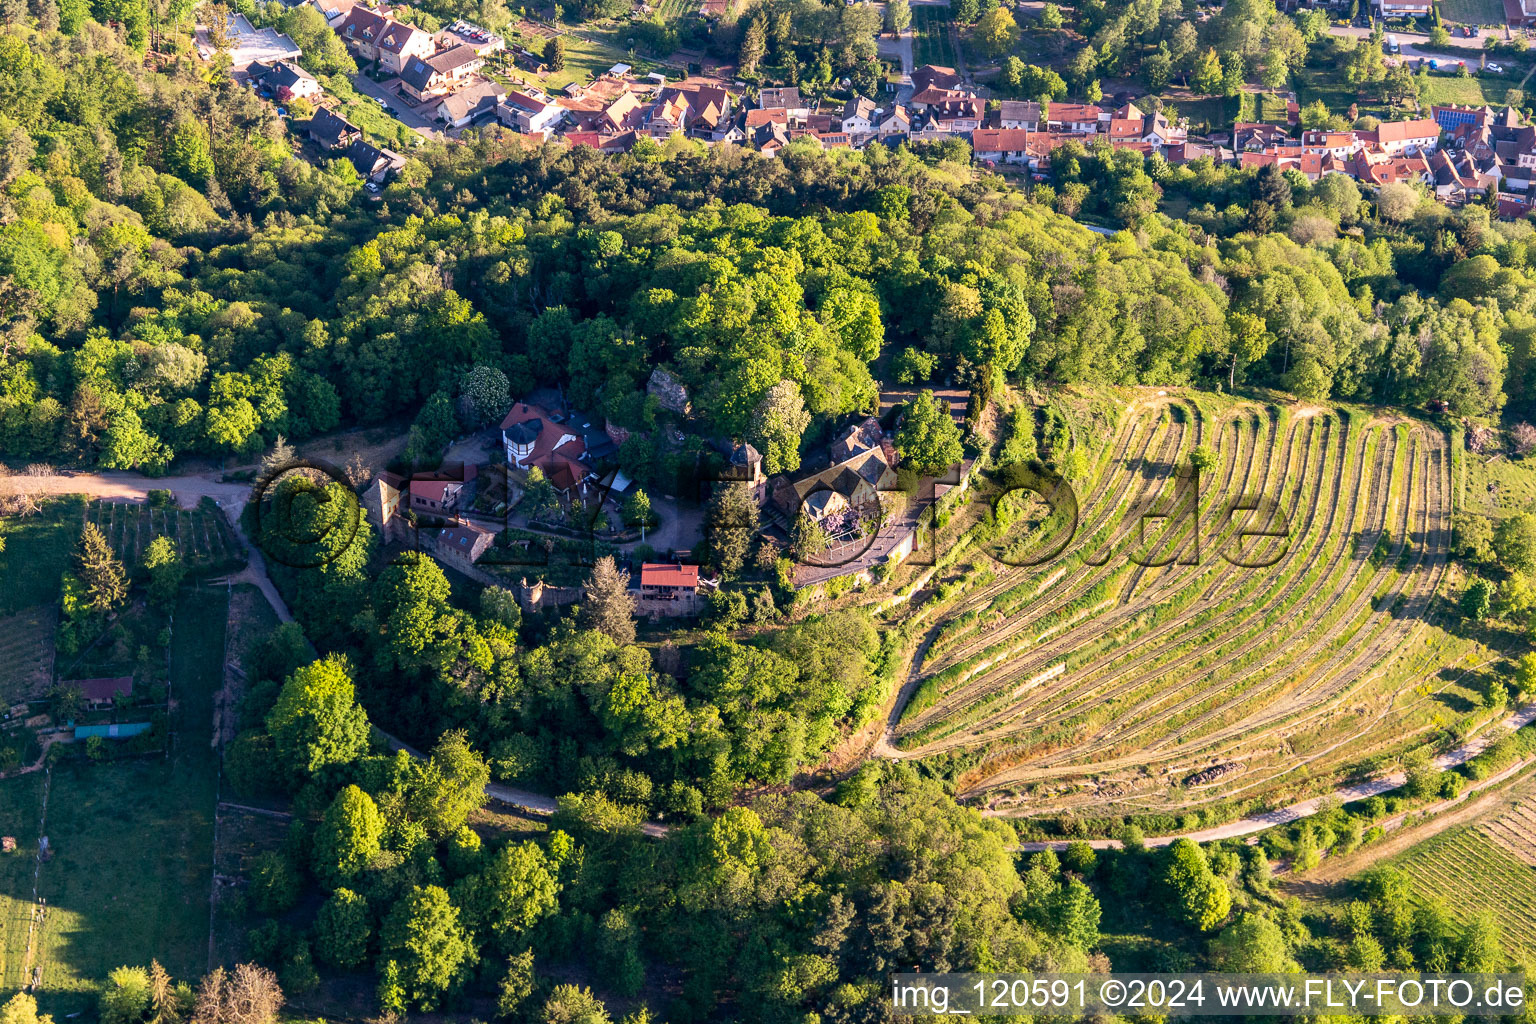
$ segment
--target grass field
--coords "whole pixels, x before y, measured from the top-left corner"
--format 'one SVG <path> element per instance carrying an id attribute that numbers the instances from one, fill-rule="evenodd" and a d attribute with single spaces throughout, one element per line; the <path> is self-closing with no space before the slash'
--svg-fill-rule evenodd
<path id="1" fill-rule="evenodd" d="M 1515 458 L 1505 455 L 1487 459 L 1469 455 L 1467 459 L 1467 489 L 1466 500 L 1468 508 L 1501 519 L 1536 507 L 1536 458 Z"/>
<path id="2" fill-rule="evenodd" d="M 507 73 L 517 80 L 535 85 L 549 92 L 559 90 L 574 82 L 588 82 L 607 71 L 616 63 L 629 63 L 638 77 L 659 70 L 670 78 L 680 77 L 682 70 L 630 51 L 624 24 L 606 25 L 588 23 L 564 33 L 566 65 L 562 71 L 553 72 L 542 78 L 508 64 Z M 541 52 L 543 41 L 526 37 L 515 40 L 535 52 Z"/>
<path id="3" fill-rule="evenodd" d="M 1454 24 L 1487 25 L 1502 25 L 1504 21 L 1504 10 L 1501 0 L 1439 0 L 1439 8 L 1443 21 Z"/>
<path id="4" fill-rule="evenodd" d="M 217 767 L 210 739 L 215 692 L 221 684 L 226 608 L 223 589 L 184 590 L 177 607 L 171 659 L 174 737 L 171 758 L 155 757 L 94 764 L 67 758 L 46 776 L 40 772 L 0 782 L 0 827 L 18 839 L 20 853 L 0 859 L 0 916 L 4 921 L 4 948 L 0 950 L 0 983 L 14 991 L 36 968 L 40 971 L 39 999 L 44 1009 L 59 1016 L 93 1007 L 98 982 L 115 966 L 157 958 L 176 976 L 194 978 L 206 969 L 212 856 L 212 823 Z M 33 877 L 40 819 L 54 854 L 37 872 L 37 891 L 49 908 L 28 948 L 27 927 L 33 907 Z"/>
<path id="5" fill-rule="evenodd" d="M 1119 405 L 1106 412 L 1098 392 L 1077 388 L 1052 400 L 1089 457 L 1091 470 L 1076 488 L 1080 513 L 1075 537 L 1061 555 L 1035 567 L 1009 568 L 984 555 L 954 566 L 956 586 L 991 567 L 996 578 L 965 591 L 930 625 L 917 690 L 901 715 L 895 743 L 911 756 L 968 760 L 959 788 L 1003 806 L 1023 802 L 1032 813 L 1168 813 L 1216 803 L 1288 801 L 1372 758 L 1441 736 L 1444 729 L 1476 719 L 1475 684 L 1455 670 L 1487 656 L 1478 639 L 1449 631 L 1440 595 L 1449 560 L 1450 439 L 1434 426 L 1361 408 L 1318 408 L 1141 390 L 1118 391 Z M 1284 536 L 1237 540 L 1229 502 L 1255 492 L 1274 499 L 1263 520 Z M 1198 443 L 1217 450 L 1218 465 L 1201 480 L 1197 516 L 1174 474 Z M 1190 775 L 1221 765 L 1220 787 L 1185 785 Z M 1004 532 L 994 547 L 1014 551 L 1022 540 Z"/>
<path id="6" fill-rule="evenodd" d="M 914 60 L 916 67 L 928 64 L 952 67 L 958 66 L 958 57 L 955 51 L 950 30 L 950 11 L 948 7 L 914 6 L 912 10 Z"/>
<path id="7" fill-rule="evenodd" d="M 1421 89 L 1420 100 L 1427 106 L 1433 104 L 1454 104 L 1480 106 L 1486 104 L 1500 106 L 1504 104 L 1507 93 L 1517 85 L 1521 76 L 1507 74 L 1502 76 L 1474 75 L 1465 78 L 1454 75 L 1431 75 L 1426 87 Z"/>
<path id="8" fill-rule="evenodd" d="M 69 568 L 71 552 L 78 538 L 85 502 L 77 498 L 61 498 L 48 501 L 40 514 L 19 519 L 13 518 L 0 519 L 0 534 L 5 540 L 5 551 L 0 554 L 0 567 L 5 570 L 6 587 L 0 588 L 0 615 L 13 613 L 29 607 L 57 603 L 61 574 Z"/>

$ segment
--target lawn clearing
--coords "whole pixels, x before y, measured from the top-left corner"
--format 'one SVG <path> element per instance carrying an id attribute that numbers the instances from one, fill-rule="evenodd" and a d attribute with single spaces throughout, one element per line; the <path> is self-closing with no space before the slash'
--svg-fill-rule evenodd
<path id="1" fill-rule="evenodd" d="M 1467 472 L 1466 504 L 1468 509 L 1500 520 L 1536 507 L 1536 458 L 1519 458 L 1504 454 L 1488 458 L 1465 453 Z"/>
<path id="2" fill-rule="evenodd" d="M 84 500 L 74 497 L 47 500 L 40 514 L 20 518 L 8 517 L 0 520 L 0 536 L 5 539 L 6 550 L 0 554 L 0 565 L 6 584 L 0 591 L 0 614 L 8 614 L 34 606 L 55 604 L 59 597 L 60 576 L 70 567 L 71 554 L 78 539 Z"/>
<path id="3" fill-rule="evenodd" d="M 509 64 L 505 70 L 513 78 L 553 93 L 572 83 L 589 83 L 618 63 L 630 64 L 637 78 L 656 71 L 666 74 L 670 81 L 686 77 L 685 70 L 663 62 L 642 57 L 630 49 L 629 38 L 625 24 L 601 25 L 588 23 L 563 33 L 567 66 L 559 72 L 551 72 L 543 78 Z M 516 41 L 536 53 L 542 54 L 543 36 L 538 39 L 520 37 Z"/>
<path id="4" fill-rule="evenodd" d="M 1454 24 L 1483 25 L 1502 25 L 1505 19 L 1504 8 L 1501 0 L 1440 0 L 1439 7 L 1442 20 Z"/>
<path id="5" fill-rule="evenodd" d="M 38 892 L 49 908 L 35 936 L 30 965 L 26 965 L 26 916 L 32 907 L 31 856 L 0 859 L 5 948 L 0 953 L 6 987 L 15 989 L 33 966 L 40 970 L 39 999 L 44 1009 L 58 1016 L 92 1008 L 100 981 L 113 967 L 159 959 L 176 977 L 194 978 L 207 969 L 213 819 L 217 766 L 210 740 L 215 690 L 221 683 L 226 610 L 223 588 L 185 589 L 177 605 L 171 659 L 173 739 L 171 757 L 151 756 L 97 764 L 71 757 L 58 761 L 47 778 L 45 831 L 54 856 L 40 867 Z M 42 773 L 0 781 L 0 820 L 24 852 L 36 850 L 39 819 L 44 813 Z"/>
<path id="6" fill-rule="evenodd" d="M 1480 75 L 1475 73 L 1468 76 L 1431 74 L 1426 86 L 1421 89 L 1420 100 L 1423 105 L 1464 105 L 1481 106 L 1486 104 L 1500 106 L 1504 104 L 1506 93 L 1518 83 L 1518 77 Z M 1476 66 L 1469 62 L 1469 71 Z"/>

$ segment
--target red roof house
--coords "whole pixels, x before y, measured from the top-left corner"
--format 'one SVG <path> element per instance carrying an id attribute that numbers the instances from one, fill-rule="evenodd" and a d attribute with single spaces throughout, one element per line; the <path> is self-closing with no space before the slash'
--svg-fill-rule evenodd
<path id="1" fill-rule="evenodd" d="M 646 596 L 676 596 L 680 594 L 696 592 L 699 584 L 699 567 L 695 565 L 684 565 L 661 563 L 644 563 L 641 568 L 640 581 L 641 593 Z"/>

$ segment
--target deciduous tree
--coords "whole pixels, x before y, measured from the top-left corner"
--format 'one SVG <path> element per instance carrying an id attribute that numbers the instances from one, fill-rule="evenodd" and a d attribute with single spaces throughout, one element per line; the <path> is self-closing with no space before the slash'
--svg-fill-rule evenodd
<path id="1" fill-rule="evenodd" d="M 356 701 L 348 663 L 340 655 L 331 655 L 296 670 L 285 683 L 267 719 L 267 727 L 283 770 L 295 784 L 327 766 L 346 764 L 356 759 L 367 747 L 369 726 L 366 714 Z"/>
<path id="2" fill-rule="evenodd" d="M 333 800 L 316 828 L 313 841 L 315 874 L 322 882 L 332 887 L 339 887 L 349 882 L 379 854 L 385 822 L 372 797 L 356 785 L 347 785 Z"/>
<path id="3" fill-rule="evenodd" d="M 925 389 L 908 404 L 904 411 L 904 419 L 897 432 L 895 445 L 900 456 L 920 473 L 939 474 L 959 462 L 963 455 L 960 433 L 945 403 L 941 404 L 930 390 Z"/>

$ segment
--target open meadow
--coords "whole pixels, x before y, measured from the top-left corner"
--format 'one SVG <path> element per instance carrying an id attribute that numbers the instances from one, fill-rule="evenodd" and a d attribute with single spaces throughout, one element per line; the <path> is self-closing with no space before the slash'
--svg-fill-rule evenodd
<path id="1" fill-rule="evenodd" d="M 1003 811 L 1026 802 L 1033 815 L 1181 815 L 1223 802 L 1236 809 L 1272 806 L 1315 791 L 1360 767 L 1480 722 L 1477 669 L 1494 657 L 1479 635 L 1468 634 L 1446 599 L 1453 439 L 1432 423 L 1355 407 L 1292 405 L 1173 393 L 1077 391 L 1038 415 L 1066 425 L 1091 464 L 1075 488 L 1080 506 L 1075 536 L 1059 555 L 1038 565 L 1011 567 L 981 554 L 946 575 L 958 595 L 924 632 L 913 694 L 901 713 L 893 743 L 904 755 L 950 763 L 962 790 Z M 1197 515 L 1185 467 L 1196 445 L 1215 451 L 1216 464 L 1200 478 Z M 1024 539 L 1009 531 L 993 547 L 1018 562 Z"/>

